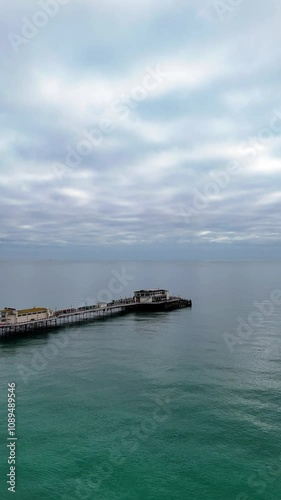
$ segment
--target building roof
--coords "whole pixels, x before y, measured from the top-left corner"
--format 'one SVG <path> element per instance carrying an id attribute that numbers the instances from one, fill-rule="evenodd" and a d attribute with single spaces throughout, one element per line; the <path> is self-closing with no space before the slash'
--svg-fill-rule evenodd
<path id="1" fill-rule="evenodd" d="M 138 290 L 134 292 L 135 294 L 138 293 L 144 293 L 161 292 L 167 292 L 169 291 L 165 289 L 161 289 L 155 288 L 157 289 L 146 289 Z"/>
<path id="2" fill-rule="evenodd" d="M 39 307 L 35 307 L 33 308 L 21 310 L 17 310 L 18 314 L 36 313 L 43 312 L 45 312 L 49 309 L 45 307 L 41 308 Z"/>
<path id="3" fill-rule="evenodd" d="M 17 312 L 20 314 L 41 312 L 45 312 L 49 309 L 46 307 L 35 307 L 27 309 L 19 310 L 14 309 L 16 308 L 9 308 L 7 307 L 1 310 L 0 311 L 1 312 L 8 313 L 8 312 L 12 313 Z"/>

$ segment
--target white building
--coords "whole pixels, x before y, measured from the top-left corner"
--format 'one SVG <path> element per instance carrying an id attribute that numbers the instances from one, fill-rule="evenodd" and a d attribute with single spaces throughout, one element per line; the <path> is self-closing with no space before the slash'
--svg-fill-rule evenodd
<path id="1" fill-rule="evenodd" d="M 161 302 L 169 300 L 169 294 L 168 290 L 160 289 L 147 289 L 145 290 L 139 290 L 134 292 L 134 299 L 136 303 L 148 303 Z"/>
<path id="2" fill-rule="evenodd" d="M 53 314 L 51 310 L 48 308 L 33 307 L 35 308 L 21 310 L 17 310 L 13 308 L 6 308 L 1 311 L 1 315 L 0 322 L 6 324 L 18 324 L 49 319 Z"/>

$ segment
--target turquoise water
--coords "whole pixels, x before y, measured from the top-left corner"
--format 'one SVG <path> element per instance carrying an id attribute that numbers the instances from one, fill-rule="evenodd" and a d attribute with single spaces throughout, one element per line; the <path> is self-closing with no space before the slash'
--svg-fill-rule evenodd
<path id="1" fill-rule="evenodd" d="M 1 433 L 0 480 L 1 499 L 11 498 L 6 485 L 7 463 L 7 384 L 15 381 L 17 403 L 16 492 L 14 497 L 22 500 L 55 499 L 139 500 L 202 499 L 280 499 L 281 475 L 281 380 L 280 305 L 272 303 L 272 291 L 280 288 L 281 263 L 72 263 L 64 264 L 48 262 L 29 264 L 0 264 L 1 278 L 0 297 L 2 306 L 26 307 L 36 305 L 59 307 L 81 304 L 110 293 L 113 298 L 129 295 L 137 288 L 162 286 L 193 300 L 193 308 L 163 313 L 121 316 L 26 338 L 0 341 L 0 429 Z M 118 292 L 113 291 L 111 279 L 122 272 L 128 275 L 118 287 Z M 248 336 L 238 337 L 239 317 L 247 324 Z M 259 311 L 254 301 L 260 302 L 270 300 L 259 317 L 253 314 Z M 254 328 L 248 322 L 257 321 Z"/>

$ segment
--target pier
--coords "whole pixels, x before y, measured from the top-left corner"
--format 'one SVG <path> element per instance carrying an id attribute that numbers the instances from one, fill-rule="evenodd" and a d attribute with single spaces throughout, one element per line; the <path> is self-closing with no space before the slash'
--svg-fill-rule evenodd
<path id="1" fill-rule="evenodd" d="M 23 335 L 29 332 L 34 332 L 42 330 L 50 330 L 69 325 L 78 324 L 115 315 L 121 314 L 168 311 L 183 308 L 192 307 L 192 301 L 180 297 L 170 296 L 166 290 L 153 290 L 143 290 L 137 291 L 133 297 L 122 299 L 108 303 L 103 303 L 75 308 L 63 309 L 51 311 L 47 308 L 35 308 L 17 312 L 15 309 L 7 308 L 1 312 L 7 312 L 11 316 L 14 312 L 23 314 L 16 314 L 16 318 L 15 322 L 0 322 L 0 337 L 5 337 L 17 334 Z M 43 319 L 30 319 L 26 321 L 23 317 L 29 315 L 33 316 L 37 314 L 38 318 L 39 311 L 43 313 L 46 310 L 46 318 Z M 20 315 L 21 321 L 17 320 Z M 25 311 L 29 312 L 24 314 Z"/>

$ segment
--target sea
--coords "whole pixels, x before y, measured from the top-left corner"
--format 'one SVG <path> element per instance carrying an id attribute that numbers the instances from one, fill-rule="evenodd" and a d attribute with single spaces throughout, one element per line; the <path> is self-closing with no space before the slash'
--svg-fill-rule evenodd
<path id="1" fill-rule="evenodd" d="M 167 288 L 174 295 L 192 299 L 193 307 L 167 312 L 120 315 L 62 328 L 51 332 L 39 332 L 14 338 L 0 339 L 0 499 L 41 500 L 232 500 L 281 499 L 281 262 L 43 262 L 0 262 L 0 307 L 26 308 L 36 306 L 47 306 L 54 309 L 114 300 L 132 295 L 135 290 L 146 288 Z M 11 489 L 11 467 L 15 467 L 15 493 Z M 10 409 L 15 400 L 15 423 Z"/>

